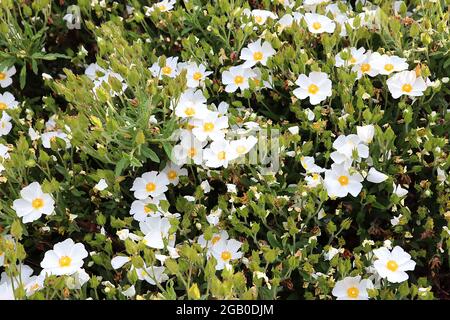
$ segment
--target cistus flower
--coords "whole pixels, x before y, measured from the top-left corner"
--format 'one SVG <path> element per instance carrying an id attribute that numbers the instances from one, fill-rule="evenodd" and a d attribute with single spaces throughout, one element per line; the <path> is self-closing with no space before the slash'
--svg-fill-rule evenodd
<path id="1" fill-rule="evenodd" d="M 15 109 L 18 105 L 19 104 L 15 99 L 15 97 L 9 92 L 7 91 L 2 94 L 0 92 L 0 111 L 3 111 L 9 109 Z"/>
<path id="2" fill-rule="evenodd" d="M 211 247 L 211 251 L 212 255 L 216 260 L 217 262 L 216 266 L 216 270 L 221 270 L 230 266 L 232 261 L 238 259 L 242 258 L 242 252 L 239 251 L 242 245 L 242 243 L 236 240 L 232 239 L 227 240 L 225 239 L 220 240 Z"/>
<path id="3" fill-rule="evenodd" d="M 332 83 L 327 74 L 322 72 L 317 72 L 313 71 L 307 77 L 305 74 L 301 74 L 294 84 L 300 86 L 292 92 L 297 98 L 301 99 L 305 99 L 309 97 L 310 102 L 312 105 L 316 105 L 325 100 L 332 95 Z"/>
<path id="4" fill-rule="evenodd" d="M 56 243 L 53 248 L 53 249 L 46 252 L 40 265 L 43 269 L 43 273 L 50 275 L 72 275 L 81 269 L 84 263 L 84 259 L 89 255 L 82 243 L 75 243 L 70 237 L 62 242 Z"/>
<path id="5" fill-rule="evenodd" d="M 377 260 L 374 261 L 374 266 L 377 272 L 382 278 L 386 278 L 389 282 L 398 283 L 402 282 L 408 279 L 408 275 L 405 271 L 411 271 L 415 269 L 416 262 L 412 260 L 410 255 L 406 252 L 399 246 L 395 246 L 391 252 L 388 248 L 383 247 L 373 250 L 373 252 Z"/>
<path id="6" fill-rule="evenodd" d="M 361 280 L 361 276 L 354 277 L 347 277 L 342 280 L 337 281 L 331 293 L 339 300 L 368 300 L 369 298 L 367 290 L 373 287 L 371 281 L 367 279 Z"/>
<path id="7" fill-rule="evenodd" d="M 336 27 L 336 26 L 335 22 L 330 19 L 326 16 L 318 14 L 312 13 L 305 13 L 304 18 L 307 24 L 309 32 L 316 34 L 325 33 L 333 33 Z"/>
<path id="8" fill-rule="evenodd" d="M 249 43 L 247 47 L 241 50 L 240 59 L 245 61 L 241 67 L 248 68 L 253 67 L 255 64 L 260 63 L 265 66 L 267 63 L 268 58 L 272 57 L 276 52 L 273 48 L 269 42 L 265 41 L 261 45 L 261 39 L 259 39 L 255 42 Z"/>
<path id="9" fill-rule="evenodd" d="M 324 184 L 328 193 L 329 197 L 344 197 L 348 195 L 348 193 L 355 197 L 359 194 L 362 188 L 362 184 L 363 178 L 358 172 L 350 172 L 348 168 L 343 164 L 333 164 L 330 170 L 325 171 L 325 175 Z"/>
<path id="10" fill-rule="evenodd" d="M 16 73 L 16 69 L 15 66 L 10 67 L 1 71 L 0 72 L 0 86 L 3 88 L 5 88 L 12 84 L 12 76 Z"/>
<path id="11" fill-rule="evenodd" d="M 34 182 L 29 185 L 20 191 L 21 199 L 14 200 L 13 204 L 13 208 L 16 212 L 17 216 L 22 218 L 23 223 L 27 223 L 32 222 L 40 218 L 42 214 L 49 215 L 53 213 L 55 201 L 53 199 L 49 194 L 43 192 L 39 183 L 38 182 Z"/>
<path id="12" fill-rule="evenodd" d="M 140 178 L 136 178 L 130 191 L 134 191 L 134 195 L 136 199 L 142 200 L 148 197 L 156 197 L 162 195 L 168 189 L 167 187 L 170 182 L 167 177 L 164 173 L 159 173 L 154 171 L 144 173 Z"/>
<path id="13" fill-rule="evenodd" d="M 189 89 L 182 93 L 175 106 L 175 113 L 178 117 L 190 119 L 196 118 L 197 119 L 202 119 L 206 117 L 209 113 L 206 104 L 206 99 L 203 94 L 201 90 Z"/>
<path id="14" fill-rule="evenodd" d="M 424 80 L 421 76 L 417 77 L 416 73 L 413 69 L 413 71 L 403 71 L 395 74 L 388 79 L 386 83 L 388 87 L 389 91 L 394 99 L 396 99 L 403 95 L 412 96 L 410 97 L 422 96 L 424 91 L 426 90 L 427 86 Z"/>
<path id="15" fill-rule="evenodd" d="M 242 91 L 249 88 L 249 79 L 256 76 L 250 68 L 246 68 L 242 66 L 235 66 L 237 67 L 232 67 L 228 70 L 222 73 L 222 82 L 225 86 L 225 91 L 230 93 L 235 92 L 238 88 Z"/>

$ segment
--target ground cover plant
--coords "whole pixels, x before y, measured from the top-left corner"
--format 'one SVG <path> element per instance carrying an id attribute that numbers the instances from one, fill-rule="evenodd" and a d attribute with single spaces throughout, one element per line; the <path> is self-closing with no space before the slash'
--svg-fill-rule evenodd
<path id="1" fill-rule="evenodd" d="M 113 1 L 109 0 L 50 1 L 4 0 L 0 1 L 0 299 L 325 299 L 450 299 L 450 168 L 449 0 L 422 1 L 214 0 Z"/>

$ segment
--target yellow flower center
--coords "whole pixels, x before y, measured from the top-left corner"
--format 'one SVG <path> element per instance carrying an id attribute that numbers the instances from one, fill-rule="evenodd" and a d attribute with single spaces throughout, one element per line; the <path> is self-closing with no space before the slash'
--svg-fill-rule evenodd
<path id="1" fill-rule="evenodd" d="M 166 6 L 162 4 L 161 4 L 159 5 L 158 6 L 159 10 L 162 11 L 166 11 Z"/>
<path id="2" fill-rule="evenodd" d="M 349 178 L 346 176 L 340 176 L 338 179 L 338 180 L 342 187 L 343 186 L 344 186 L 348 185 L 349 181 Z"/>
<path id="3" fill-rule="evenodd" d="M 257 53 L 256 51 L 253 55 L 253 59 L 257 61 L 261 61 L 263 58 L 263 53 L 259 51 Z"/>
<path id="4" fill-rule="evenodd" d="M 206 123 L 203 126 L 203 130 L 206 132 L 210 132 L 214 130 L 214 124 L 210 122 Z"/>
<path id="5" fill-rule="evenodd" d="M 2 72 L 0 72 L 0 80 L 4 80 L 6 78 L 6 74 Z"/>
<path id="6" fill-rule="evenodd" d="M 354 59 L 353 55 L 350 60 L 349 60 L 351 64 L 355 64 L 357 61 L 355 57 Z"/>
<path id="7" fill-rule="evenodd" d="M 363 63 L 361 66 L 361 72 L 365 73 L 369 71 L 370 71 L 371 67 L 370 64 L 366 63 Z"/>
<path id="8" fill-rule="evenodd" d="M 71 258 L 67 256 L 64 256 L 59 259 L 59 266 L 62 267 L 69 267 L 71 264 L 72 259 Z"/>
<path id="9" fill-rule="evenodd" d="M 217 154 L 217 158 L 220 160 L 224 160 L 226 157 L 226 153 L 225 151 L 221 151 Z"/>
<path id="10" fill-rule="evenodd" d="M 168 66 L 166 66 L 162 68 L 162 73 L 166 75 L 167 75 L 171 74 L 172 70 L 172 68 Z"/>
<path id="11" fill-rule="evenodd" d="M 43 199 L 39 198 L 35 198 L 32 202 L 32 207 L 35 209 L 39 209 L 43 207 L 44 206 L 44 202 Z"/>
<path id="12" fill-rule="evenodd" d="M 39 285 L 40 284 L 36 283 L 30 287 L 30 291 L 33 292 L 37 291 L 39 289 Z"/>
<path id="13" fill-rule="evenodd" d="M 193 107 L 189 107 L 185 109 L 184 112 L 186 116 L 191 117 L 196 113 L 194 108 Z"/>
<path id="14" fill-rule="evenodd" d="M 234 81 L 236 85 L 238 85 L 243 84 L 244 80 L 244 77 L 243 77 L 239 75 L 237 76 L 235 76 Z"/>
<path id="15" fill-rule="evenodd" d="M 311 84 L 308 88 L 308 92 L 311 94 L 316 94 L 319 90 L 318 86 L 314 84 Z"/>
<path id="16" fill-rule="evenodd" d="M 412 86 L 409 84 L 404 84 L 402 87 L 402 91 L 403 91 L 408 93 L 412 91 Z"/>
<path id="17" fill-rule="evenodd" d="M 221 254 L 221 256 L 222 260 L 227 261 L 231 259 L 231 253 L 228 251 L 223 251 Z"/>
<path id="18" fill-rule="evenodd" d="M 0 103 L 0 111 L 6 110 L 7 109 L 7 105 L 5 103 L 1 102 Z"/>
<path id="19" fill-rule="evenodd" d="M 170 180 L 172 180 L 177 178 L 177 172 L 174 170 L 170 170 L 167 175 Z"/>
<path id="20" fill-rule="evenodd" d="M 252 78 L 252 79 L 257 87 L 258 86 L 260 85 L 260 80 L 256 78 Z"/>
<path id="21" fill-rule="evenodd" d="M 238 146 L 236 149 L 236 152 L 239 154 L 244 154 L 246 151 L 247 150 L 246 147 L 245 147 L 241 145 L 242 146 Z"/>
<path id="22" fill-rule="evenodd" d="M 316 30 L 318 30 L 322 27 L 320 22 L 314 22 L 312 25 L 312 27 Z"/>
<path id="23" fill-rule="evenodd" d="M 197 81 L 198 81 L 202 78 L 202 74 L 199 72 L 195 72 L 193 75 L 193 79 Z"/>
<path id="24" fill-rule="evenodd" d="M 314 175 L 313 173 L 312 179 L 316 181 L 319 179 L 319 176 L 316 172 Z"/>
<path id="25" fill-rule="evenodd" d="M 262 23 L 263 22 L 263 18 L 261 16 L 257 16 L 256 15 L 255 20 L 257 23 Z"/>
<path id="26" fill-rule="evenodd" d="M 147 215 L 148 214 L 152 212 L 152 209 L 147 206 L 144 206 L 144 211 Z"/>
<path id="27" fill-rule="evenodd" d="M 211 242 L 213 245 L 218 242 L 221 238 L 220 236 L 216 236 L 212 238 Z"/>
<path id="28" fill-rule="evenodd" d="M 146 190 L 147 192 L 151 192 L 155 191 L 156 187 L 155 183 L 151 182 L 150 182 L 146 184 Z"/>
<path id="29" fill-rule="evenodd" d="M 393 272 L 394 272 L 398 269 L 398 265 L 396 261 L 392 260 L 389 260 L 386 265 L 387 269 L 388 269 Z"/>
<path id="30" fill-rule="evenodd" d="M 358 297 L 359 293 L 359 289 L 355 287 L 351 287 L 347 289 L 347 294 L 349 298 L 353 298 L 354 299 Z"/>
<path id="31" fill-rule="evenodd" d="M 394 68 L 394 66 L 393 65 L 389 63 L 390 64 L 386 64 L 384 67 L 385 70 L 389 72 L 391 72 Z"/>
<path id="32" fill-rule="evenodd" d="M 197 152 L 196 148 L 193 147 L 189 149 L 188 152 L 188 156 L 192 158 L 193 157 L 197 154 Z"/>

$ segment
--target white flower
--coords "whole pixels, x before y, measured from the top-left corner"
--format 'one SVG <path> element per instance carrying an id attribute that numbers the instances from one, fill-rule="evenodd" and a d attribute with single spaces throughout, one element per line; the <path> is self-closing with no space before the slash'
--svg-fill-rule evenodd
<path id="1" fill-rule="evenodd" d="M 74 243 L 73 239 L 68 238 L 62 242 L 60 242 L 54 245 L 53 249 L 46 252 L 42 261 L 40 265 L 44 270 L 42 271 L 46 274 L 55 275 L 71 275 L 78 271 L 82 268 L 84 262 L 83 260 L 89 255 L 82 243 Z"/>
<path id="2" fill-rule="evenodd" d="M 35 131 L 31 126 L 28 131 L 28 134 L 31 140 L 34 141 L 38 140 L 40 137 L 39 133 Z"/>
<path id="3" fill-rule="evenodd" d="M 300 159 L 300 161 L 303 167 L 307 173 L 320 173 L 325 171 L 325 169 L 324 169 L 319 166 L 315 164 L 315 160 L 313 157 L 307 156 L 302 156 Z"/>
<path id="4" fill-rule="evenodd" d="M 155 283 L 162 283 L 168 280 L 170 278 L 164 272 L 166 267 L 162 266 L 152 266 L 148 267 L 144 264 L 143 268 L 136 268 L 136 272 L 139 280 L 144 280 L 150 284 L 155 285 L 157 284 Z M 134 269 L 134 267 L 131 268 Z"/>
<path id="5" fill-rule="evenodd" d="M 9 152 L 9 148 L 5 145 L 1 143 L 0 144 L 0 160 L 2 160 L 9 159 L 10 157 Z"/>
<path id="6" fill-rule="evenodd" d="M 360 161 L 361 158 L 368 158 L 369 154 L 369 150 L 368 146 L 362 143 L 358 135 L 352 134 L 346 135 L 340 135 L 333 143 L 333 147 L 337 151 L 332 152 L 330 156 L 334 162 L 339 164 L 344 163 L 350 165 L 353 159 L 353 155 L 356 151 L 356 159 L 354 160 Z"/>
<path id="7" fill-rule="evenodd" d="M 390 75 L 391 73 L 403 71 L 408 69 L 408 65 L 406 61 L 406 59 L 398 57 L 399 56 L 389 56 L 385 54 L 381 55 L 378 55 L 373 61 L 373 67 L 377 69 L 380 74 L 385 75 Z"/>
<path id="8" fill-rule="evenodd" d="M 0 71 L 0 86 L 3 88 L 5 88 L 12 84 L 12 76 L 16 73 L 16 69 L 15 66 L 12 66 L 12 67 L 8 69 L 4 69 L 3 71 Z"/>
<path id="9" fill-rule="evenodd" d="M 233 239 L 228 240 L 221 240 L 214 245 L 211 249 L 212 257 L 213 255 L 217 262 L 216 266 L 216 270 L 221 270 L 229 267 L 232 260 L 239 259 L 242 257 L 242 252 L 238 251 L 242 245 L 242 243 Z"/>
<path id="10" fill-rule="evenodd" d="M 332 83 L 327 74 L 322 72 L 317 72 L 313 71 L 307 77 L 305 74 L 301 74 L 295 83 L 299 88 L 295 89 L 293 92 L 296 97 L 300 99 L 306 99 L 308 96 L 312 105 L 316 105 L 323 101 L 328 97 L 332 95 Z"/>
<path id="11" fill-rule="evenodd" d="M 200 185 L 201 188 L 205 194 L 209 193 L 211 191 L 211 187 L 208 181 L 209 180 L 205 180 L 201 182 Z"/>
<path id="12" fill-rule="evenodd" d="M 111 95 L 115 96 L 119 93 L 122 93 L 128 87 L 121 75 L 109 69 L 107 70 L 101 67 L 95 63 L 91 63 L 85 70 L 85 74 L 93 81 L 94 85 L 93 90 L 95 94 L 97 88 L 101 87 L 103 83 L 109 84 L 109 77 L 115 78 L 122 83 L 121 92 L 116 92 L 112 90 L 110 92 Z"/>
<path id="13" fill-rule="evenodd" d="M 427 87 L 426 83 L 422 77 L 417 77 L 416 73 L 413 69 L 412 71 L 404 71 L 397 73 L 390 77 L 387 81 L 388 88 L 393 98 L 396 99 L 402 95 L 415 96 L 422 96 Z"/>
<path id="14" fill-rule="evenodd" d="M 105 190 L 108 186 L 108 185 L 105 179 L 101 178 L 103 179 L 100 179 L 99 181 L 94 187 L 95 190 L 101 191 Z"/>
<path id="15" fill-rule="evenodd" d="M 377 272 L 382 278 L 386 278 L 389 282 L 398 283 L 402 282 L 408 279 L 408 274 L 404 271 L 411 271 L 415 269 L 416 263 L 412 260 L 410 255 L 404 251 L 401 247 L 395 246 L 391 252 L 387 248 L 383 247 L 373 250 L 374 255 L 378 258 L 374 263 L 374 266 Z"/>
<path id="16" fill-rule="evenodd" d="M 326 32 L 327 33 L 333 33 L 336 27 L 336 24 L 332 20 L 327 17 L 323 15 L 312 13 L 305 13 L 304 18 L 308 26 L 308 30 L 312 33 L 318 34 Z"/>
<path id="17" fill-rule="evenodd" d="M 141 177 L 135 179 L 132 186 L 131 191 L 134 191 L 134 197 L 140 200 L 146 199 L 148 196 L 155 197 L 162 195 L 166 191 L 168 190 L 167 185 L 170 183 L 165 173 L 159 173 L 154 171 L 144 173 Z"/>
<path id="18" fill-rule="evenodd" d="M 219 140 L 223 139 L 225 134 L 224 129 L 228 128 L 228 116 L 222 116 L 217 112 L 209 111 L 203 119 L 194 119 L 188 123 L 193 126 L 192 132 L 195 137 L 200 141 L 206 141 L 208 138 L 212 140 Z"/>
<path id="19" fill-rule="evenodd" d="M 6 272 L 2 272 L 0 282 L 1 285 L 6 284 L 8 288 L 7 291 L 12 291 L 7 294 L 12 294 L 13 297 L 12 289 L 17 290 L 19 286 L 25 290 L 27 297 L 31 296 L 33 294 L 37 291 L 43 288 L 43 284 L 44 278 L 43 276 L 39 276 L 33 275 L 33 269 L 27 265 L 21 265 L 16 267 L 20 272 L 20 276 L 10 277 Z"/>
<path id="20" fill-rule="evenodd" d="M 374 183 L 380 183 L 388 179 L 388 176 L 385 174 L 380 172 L 374 168 L 370 168 L 368 174 L 366 178 L 367 181 Z"/>
<path id="21" fill-rule="evenodd" d="M 179 117 L 193 119 L 191 118 L 204 119 L 209 113 L 206 104 L 206 99 L 201 90 L 189 89 L 182 93 L 175 107 L 175 114 Z"/>
<path id="22" fill-rule="evenodd" d="M 233 156 L 240 157 L 244 156 L 246 154 L 255 146 L 258 141 L 258 139 L 253 136 L 248 136 L 250 137 L 244 137 L 237 140 L 232 140 L 230 143 L 230 149 L 233 153 Z"/>
<path id="23" fill-rule="evenodd" d="M 80 9 L 77 5 L 72 5 L 68 7 L 67 12 L 67 13 L 63 18 L 66 22 L 67 27 L 69 30 L 76 29 L 81 29 L 81 18 Z"/>
<path id="24" fill-rule="evenodd" d="M 144 220 L 140 222 L 139 225 L 141 230 L 145 235 L 143 240 L 144 244 L 151 248 L 160 249 L 164 249 L 164 239 L 169 239 L 169 230 L 171 226 L 169 219 L 165 217 L 151 216 Z"/>
<path id="25" fill-rule="evenodd" d="M 210 249 L 220 241 L 228 240 L 229 236 L 226 230 L 222 230 L 218 233 L 214 233 L 211 239 L 210 240 L 206 240 L 203 235 L 199 236 L 197 243 L 203 248 L 207 248 Z M 209 256 L 211 253 L 211 251 L 208 251 Z"/>
<path id="26" fill-rule="evenodd" d="M 202 64 L 198 64 L 194 62 L 191 62 L 184 65 L 178 64 L 178 70 L 186 69 L 186 74 L 187 86 L 190 88 L 195 88 L 200 86 L 203 85 L 205 79 L 211 74 L 212 74 L 212 71 L 206 71 L 206 66 Z"/>
<path id="27" fill-rule="evenodd" d="M 145 10 L 145 14 L 146 16 L 150 16 L 151 12 L 155 11 L 156 7 L 161 12 L 167 12 L 173 10 L 176 0 L 164 0 L 154 4 L 150 7 L 145 6 L 144 8 Z"/>
<path id="28" fill-rule="evenodd" d="M 357 126 L 357 134 L 359 138 L 363 143 L 368 144 L 372 142 L 374 136 L 375 130 L 374 126 L 372 125 L 366 125 L 364 126 Z"/>
<path id="29" fill-rule="evenodd" d="M 148 198 L 141 200 L 136 200 L 131 204 L 130 213 L 136 221 L 144 221 L 150 216 L 160 216 L 162 210 L 159 205 L 161 200 L 167 200 L 164 194 L 159 196 L 154 198 Z"/>
<path id="30" fill-rule="evenodd" d="M 277 19 L 278 16 L 274 13 L 272 11 L 256 9 L 251 11 L 247 9 L 243 9 L 243 14 L 253 17 L 254 21 L 259 25 L 264 25 L 268 18 L 274 19 L 273 20 Z"/>
<path id="31" fill-rule="evenodd" d="M 209 224 L 213 225 L 213 226 L 217 225 L 220 219 L 221 213 L 222 215 L 222 210 L 220 209 L 216 209 L 218 210 L 212 211 L 208 216 L 207 214 L 206 218 Z"/>
<path id="32" fill-rule="evenodd" d="M 212 142 L 209 146 L 209 148 L 205 149 L 204 153 L 205 165 L 211 168 L 217 168 L 222 166 L 225 168 L 227 168 L 230 161 L 235 159 L 237 155 L 236 154 L 232 148 L 231 150 L 230 143 L 226 140 L 216 140 Z"/>
<path id="33" fill-rule="evenodd" d="M 374 61 L 376 61 L 380 56 L 381 55 L 377 52 L 373 53 L 369 51 L 365 54 L 365 58 L 360 64 L 356 65 L 353 66 L 352 71 L 357 73 L 357 79 L 359 79 L 364 75 L 368 74 L 367 75 L 371 77 L 377 76 L 379 72 L 378 70 L 374 65 Z"/>
<path id="34" fill-rule="evenodd" d="M 331 293 L 339 300 L 369 300 L 367 289 L 369 289 L 373 286 L 370 280 L 365 279 L 361 281 L 361 276 L 354 277 L 347 277 L 342 280 L 337 281 Z"/>
<path id="35" fill-rule="evenodd" d="M 12 127 L 11 121 L 10 123 L 11 118 L 6 112 L 2 112 L 2 116 L 0 119 L 0 137 L 4 135 L 6 135 L 11 131 Z"/>
<path id="36" fill-rule="evenodd" d="M 183 165 L 189 163 L 194 163 L 198 165 L 202 164 L 203 158 L 203 148 L 206 144 L 206 142 L 201 142 L 189 131 L 186 130 L 181 132 L 181 140 L 179 144 L 175 145 L 172 151 L 172 161 L 179 165 Z"/>
<path id="37" fill-rule="evenodd" d="M 248 68 L 244 68 L 243 66 L 236 66 L 231 68 L 227 71 L 222 72 L 222 83 L 226 86 L 225 91 L 230 93 L 235 92 L 238 88 L 242 91 L 249 88 L 249 78 L 252 78 L 256 76 L 252 70 Z"/>
<path id="38" fill-rule="evenodd" d="M 272 76 L 270 74 L 268 77 L 268 81 L 264 80 L 262 80 L 262 75 L 261 70 L 257 67 L 253 67 L 255 68 L 251 69 L 254 75 L 251 79 L 254 83 L 255 85 L 255 89 L 266 88 L 272 89 L 273 88 L 271 83 L 273 82 Z"/>
<path id="39" fill-rule="evenodd" d="M 179 182 L 179 177 L 181 176 L 185 176 L 189 175 L 187 169 L 181 167 L 171 162 L 166 165 L 162 172 L 166 174 L 169 181 L 172 185 L 176 186 Z"/>
<path id="40" fill-rule="evenodd" d="M 42 214 L 49 215 L 53 213 L 54 209 L 54 200 L 50 195 L 43 192 L 39 183 L 38 182 L 34 182 L 29 185 L 20 191 L 21 199 L 14 200 L 13 207 L 18 217 L 22 217 L 23 223 L 28 223 L 36 220 L 40 218 Z"/>
<path id="41" fill-rule="evenodd" d="M 245 61 L 242 67 L 247 68 L 253 67 L 255 64 L 260 63 L 265 66 L 267 64 L 267 60 L 277 52 L 273 48 L 270 43 L 266 41 L 261 45 L 261 39 L 259 39 L 255 42 L 249 43 L 247 47 L 241 50 L 240 59 Z"/>
<path id="42" fill-rule="evenodd" d="M 400 222 L 400 220 L 402 216 L 401 214 L 398 216 L 394 216 L 390 221 L 392 226 L 395 226 L 399 224 Z"/>
<path id="43" fill-rule="evenodd" d="M 125 296 L 129 298 L 130 298 L 136 295 L 136 293 L 135 286 L 133 285 L 131 286 L 127 289 L 122 291 L 121 293 Z"/>
<path id="44" fill-rule="evenodd" d="M 342 67 L 360 65 L 366 58 L 366 57 L 365 53 L 366 49 L 362 47 L 358 48 L 352 47 L 350 48 L 346 48 L 344 49 L 339 53 L 335 56 L 335 66 L 338 67 Z M 345 60 L 341 57 L 346 56 Z"/>
<path id="45" fill-rule="evenodd" d="M 394 194 L 395 194 L 399 197 L 401 198 L 402 197 L 406 196 L 408 194 L 408 190 L 403 188 L 399 185 L 395 185 L 395 182 L 393 185 L 394 191 L 393 189 Z"/>
<path id="46" fill-rule="evenodd" d="M 314 188 L 322 184 L 323 183 L 323 179 L 319 173 L 313 173 L 312 175 L 308 175 L 305 177 L 305 181 L 307 182 L 308 187 L 313 188 Z"/>
<path id="47" fill-rule="evenodd" d="M 345 197 L 349 193 L 355 197 L 361 192 L 363 178 L 358 172 L 350 173 L 344 164 L 332 164 L 331 170 L 327 170 L 325 173 L 324 183 L 329 196 L 332 197 Z"/>
<path id="48" fill-rule="evenodd" d="M 56 138 L 59 138 L 65 141 L 66 145 L 66 149 L 69 149 L 71 146 L 70 140 L 68 138 L 67 134 L 59 130 L 57 131 L 52 131 L 44 133 L 41 135 L 42 145 L 46 148 L 51 148 L 51 141 L 56 142 Z"/>
<path id="49" fill-rule="evenodd" d="M 113 268 L 114 269 L 116 270 L 120 268 L 127 263 L 131 261 L 131 257 L 125 256 L 116 256 L 111 259 L 111 264 Z"/>
<path id="50" fill-rule="evenodd" d="M 18 105 L 19 104 L 15 99 L 15 98 L 11 93 L 6 91 L 2 95 L 0 92 L 0 111 L 3 111 L 7 109 L 15 109 Z"/>
<path id="51" fill-rule="evenodd" d="M 178 61 L 178 57 L 167 57 L 166 60 L 165 66 L 161 67 L 159 65 L 159 60 L 152 65 L 149 69 L 152 74 L 154 77 L 158 77 L 161 80 L 162 76 L 166 76 L 172 78 L 176 77 L 178 73 L 177 66 Z"/>

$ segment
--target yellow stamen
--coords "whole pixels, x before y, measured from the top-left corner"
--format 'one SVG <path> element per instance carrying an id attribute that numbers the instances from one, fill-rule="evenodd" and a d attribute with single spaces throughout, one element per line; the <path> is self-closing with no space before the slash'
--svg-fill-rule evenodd
<path id="1" fill-rule="evenodd" d="M 394 67 L 393 65 L 389 63 L 390 64 L 386 64 L 384 67 L 384 68 L 387 72 L 391 72 L 394 68 Z"/>
<path id="2" fill-rule="evenodd" d="M 370 64 L 366 63 L 364 63 L 360 66 L 362 67 L 360 68 L 362 73 L 364 73 L 369 72 L 371 68 Z"/>
<path id="3" fill-rule="evenodd" d="M 347 289 L 347 294 L 349 298 L 353 298 L 354 299 L 358 297 L 359 293 L 359 289 L 355 287 L 352 287 Z"/>
<path id="4" fill-rule="evenodd" d="M 39 198 L 35 198 L 32 202 L 32 207 L 35 209 L 39 209 L 43 207 L 44 206 L 44 202 L 43 199 Z"/>
<path id="5" fill-rule="evenodd" d="M 6 110 L 7 109 L 7 105 L 5 103 L 1 102 L 0 103 L 0 111 Z"/>
<path id="6" fill-rule="evenodd" d="M 253 55 L 253 59 L 257 61 L 261 61 L 263 58 L 263 53 L 258 51 L 259 52 L 255 52 Z"/>
<path id="7" fill-rule="evenodd" d="M 195 72 L 193 75 L 193 79 L 197 81 L 198 81 L 202 78 L 202 74 L 199 72 Z"/>
<path id="8" fill-rule="evenodd" d="M 242 146 L 238 146 L 236 149 L 236 152 L 239 154 L 244 154 L 246 151 L 247 150 L 246 147 Z"/>
<path id="9" fill-rule="evenodd" d="M 67 256 L 64 256 L 59 259 L 59 266 L 62 267 L 69 267 L 71 264 L 72 259 L 71 258 Z"/>
<path id="10" fill-rule="evenodd" d="M 342 187 L 343 186 L 344 186 L 348 185 L 349 181 L 349 178 L 346 176 L 340 176 L 338 179 L 338 180 Z"/>
<path id="11" fill-rule="evenodd" d="M 316 94 L 319 90 L 318 86 L 314 84 L 311 84 L 308 88 L 308 92 L 311 94 Z"/>
<path id="12" fill-rule="evenodd" d="M 168 66 L 166 66 L 161 69 L 161 70 L 164 75 L 170 75 L 172 71 L 172 68 Z"/>
<path id="13" fill-rule="evenodd" d="M 402 91 L 405 92 L 407 92 L 408 93 L 412 91 L 412 86 L 409 84 L 404 84 L 402 87 Z"/>
<path id="14" fill-rule="evenodd" d="M 227 261 L 231 259 L 231 253 L 228 251 L 223 251 L 221 254 L 221 256 L 222 260 Z"/>
<path id="15" fill-rule="evenodd" d="M 206 123 L 203 126 L 203 130 L 206 132 L 210 132 L 214 130 L 214 124 L 210 122 Z"/>
<path id="16" fill-rule="evenodd" d="M 244 80 L 244 78 L 242 76 L 238 75 L 239 76 L 235 76 L 234 81 L 236 85 L 238 85 L 243 84 Z"/>
<path id="17" fill-rule="evenodd" d="M 312 27 L 316 30 L 318 30 L 322 27 L 320 22 L 314 22 L 312 25 Z"/>
<path id="18" fill-rule="evenodd" d="M 392 260 L 389 260 L 386 265 L 387 269 L 388 269 L 393 272 L 394 272 L 398 269 L 398 265 L 396 261 Z"/>
<path id="19" fill-rule="evenodd" d="M 177 178 L 177 172 L 174 170 L 170 170 L 167 175 L 169 180 L 173 180 Z"/>
<path id="20" fill-rule="evenodd" d="M 195 113 L 195 108 L 189 107 L 185 109 L 184 112 L 186 116 L 191 117 L 194 115 L 195 115 L 196 111 Z"/>
<path id="21" fill-rule="evenodd" d="M 156 190 L 156 186 L 155 183 L 151 182 L 150 182 L 146 184 L 146 191 L 148 192 L 152 192 Z"/>
<path id="22" fill-rule="evenodd" d="M 226 157 L 226 153 L 225 151 L 221 151 L 217 154 L 217 158 L 220 160 L 224 160 Z"/>

